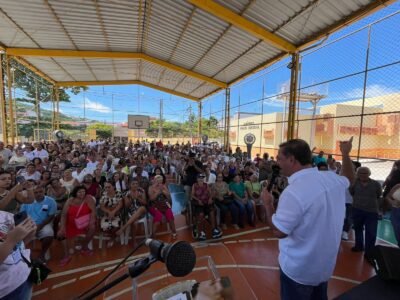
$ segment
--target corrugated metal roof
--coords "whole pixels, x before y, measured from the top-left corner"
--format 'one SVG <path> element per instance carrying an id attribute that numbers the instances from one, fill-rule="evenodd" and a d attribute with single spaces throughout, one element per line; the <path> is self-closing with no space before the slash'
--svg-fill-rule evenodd
<path id="1" fill-rule="evenodd" d="M 246 31 L 230 24 L 184 0 L 95 0 L 91 1 L 73 0 L 2 0 L 0 6 L 0 42 L 6 48 L 28 48 L 143 53 L 166 62 L 228 84 L 248 74 L 283 53 L 281 49 L 277 48 Z M 295 45 L 300 46 L 322 33 L 359 12 L 363 12 L 392 1 L 354 0 L 262 0 L 215 0 L 213 1 Z M 208 81 L 187 72 L 183 73 L 169 67 L 145 60 L 124 58 L 40 57 L 26 55 L 22 57 L 57 82 L 70 81 L 101 81 L 138 80 L 152 84 L 194 97 L 201 98 L 219 89 L 215 82 Z"/>

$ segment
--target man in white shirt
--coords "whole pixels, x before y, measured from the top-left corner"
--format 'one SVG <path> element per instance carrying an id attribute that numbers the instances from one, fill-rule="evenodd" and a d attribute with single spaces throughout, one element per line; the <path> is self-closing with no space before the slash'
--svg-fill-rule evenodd
<path id="1" fill-rule="evenodd" d="M 97 146 L 97 142 L 92 139 L 91 139 L 89 143 L 88 141 L 88 146 L 91 148 L 93 148 Z"/>
<path id="2" fill-rule="evenodd" d="M 132 178 L 138 177 L 136 176 L 139 174 L 141 174 L 141 176 L 146 178 L 149 179 L 149 175 L 147 171 L 143 170 L 143 167 L 141 165 L 137 165 L 139 166 L 136 166 L 136 169 L 135 167 L 132 173 Z"/>
<path id="3" fill-rule="evenodd" d="M 97 166 L 99 162 L 100 161 L 96 161 L 96 157 L 94 156 L 89 156 L 89 160 L 86 165 L 86 171 L 87 169 L 88 173 L 93 174 L 93 173 Z"/>
<path id="4" fill-rule="evenodd" d="M 309 145 L 304 141 L 299 139 L 291 140 L 280 145 L 277 161 L 281 168 L 282 174 L 289 177 L 289 185 L 281 194 L 277 211 L 274 215 L 273 197 L 265 188 L 261 194 L 267 211 L 267 220 L 272 229 L 275 236 L 279 238 L 279 263 L 281 271 L 281 299 L 285 300 L 290 299 L 319 299 L 323 300 L 327 299 L 327 282 L 333 273 L 339 248 L 345 211 L 345 191 L 354 180 L 354 173 L 349 155 L 352 147 L 352 138 L 348 141 L 339 143 L 343 159 L 343 177 L 331 172 L 319 172 L 316 168 L 312 168 L 312 154 Z"/>
<path id="5" fill-rule="evenodd" d="M 28 145 L 25 147 L 24 156 L 30 161 L 31 161 L 35 158 L 34 147 L 30 145 Z"/>
<path id="6" fill-rule="evenodd" d="M 1 140 L 0 143 L 0 168 L 6 169 L 10 158 L 12 155 L 12 151 L 4 147 L 4 144 Z"/>
<path id="7" fill-rule="evenodd" d="M 89 174 L 93 174 L 89 172 L 88 171 L 88 170 L 80 165 L 75 165 L 76 169 L 72 172 L 72 177 L 76 179 L 79 183 L 82 183 L 85 176 L 85 175 Z"/>
<path id="8" fill-rule="evenodd" d="M 32 151 L 34 152 L 34 156 L 35 158 L 37 157 L 42 159 L 43 160 L 44 158 L 48 158 L 49 154 L 48 153 L 45 149 L 43 149 L 42 145 L 39 143 L 37 143 L 36 146 L 36 150 Z"/>

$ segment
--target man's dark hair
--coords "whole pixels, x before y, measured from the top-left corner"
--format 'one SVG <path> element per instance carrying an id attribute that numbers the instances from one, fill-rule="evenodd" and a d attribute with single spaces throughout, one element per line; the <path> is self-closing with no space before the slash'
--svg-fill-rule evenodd
<path id="1" fill-rule="evenodd" d="M 301 139 L 293 139 L 279 145 L 281 152 L 286 156 L 293 156 L 302 166 L 307 165 L 312 163 L 312 153 L 310 147 L 307 142 Z"/>
<path id="2" fill-rule="evenodd" d="M 358 161 L 352 161 L 352 163 L 355 169 L 356 170 L 361 167 L 361 163 Z"/>
<path id="3" fill-rule="evenodd" d="M 317 165 L 318 170 L 322 169 L 320 168 L 324 168 L 328 169 L 328 164 L 325 162 L 319 162 Z"/>
<path id="4" fill-rule="evenodd" d="M 1 168 L 0 169 L 0 175 L 6 174 L 11 175 L 11 173 Z"/>

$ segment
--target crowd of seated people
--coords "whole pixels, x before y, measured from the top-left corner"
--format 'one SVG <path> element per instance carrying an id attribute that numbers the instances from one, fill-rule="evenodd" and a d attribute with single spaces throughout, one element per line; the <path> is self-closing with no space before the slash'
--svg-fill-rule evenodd
<path id="1" fill-rule="evenodd" d="M 168 223 L 173 240 L 177 238 L 173 210 L 173 203 L 167 182 L 167 174 L 175 179 L 183 188 L 186 194 L 187 206 L 183 212 L 193 226 L 193 239 L 206 240 L 209 231 L 210 237 L 218 240 L 229 227 L 239 231 L 246 226 L 254 227 L 258 222 L 265 223 L 266 210 L 261 196 L 263 188 L 270 185 L 275 205 L 279 205 L 279 196 L 288 184 L 288 179 L 280 174 L 277 162 L 266 153 L 251 160 L 239 147 L 232 153 L 225 153 L 217 146 L 210 147 L 198 146 L 140 142 L 123 144 L 116 144 L 101 140 L 88 142 L 64 140 L 59 142 L 21 143 L 7 146 L 0 141 L 0 211 L 14 214 L 24 210 L 37 226 L 36 239 L 41 241 L 40 259 L 46 262 L 46 253 L 56 238 L 62 242 L 65 251 L 59 265 L 68 265 L 76 251 L 75 242 L 79 239 L 80 255 L 93 255 L 93 249 L 89 245 L 95 234 L 102 232 L 108 236 L 107 247 L 115 247 L 115 241 L 130 228 L 131 242 L 135 243 L 136 226 L 138 221 L 146 216 L 153 225 L 152 236 L 156 234 L 162 222 Z M 356 163 L 357 179 L 348 191 L 342 239 L 348 239 L 351 227 L 355 229 L 355 244 L 353 251 L 369 251 L 375 243 L 377 232 L 377 224 L 382 207 L 392 210 L 391 219 L 396 237 L 400 244 L 400 162 L 396 161 L 383 187 L 371 177 L 370 170 Z M 324 151 L 319 151 L 313 159 L 313 164 L 321 171 L 340 173 L 341 165 L 330 154 L 325 158 Z"/>

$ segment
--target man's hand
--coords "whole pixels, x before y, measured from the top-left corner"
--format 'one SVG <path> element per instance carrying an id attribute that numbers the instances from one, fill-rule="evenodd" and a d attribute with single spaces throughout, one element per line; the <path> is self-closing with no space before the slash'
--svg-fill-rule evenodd
<path id="1" fill-rule="evenodd" d="M 16 193 L 21 192 L 24 188 L 25 187 L 24 183 L 20 184 L 16 184 L 13 188 L 11 188 L 10 192 L 14 192 Z"/>
<path id="2" fill-rule="evenodd" d="M 268 207 L 272 205 L 274 200 L 273 195 L 268 191 L 267 187 L 264 187 L 261 194 L 261 198 L 265 206 Z"/>
<path id="3" fill-rule="evenodd" d="M 348 156 L 350 153 L 352 149 L 352 145 L 353 137 L 352 137 L 347 141 L 340 141 L 340 150 L 343 156 Z"/>
<path id="4" fill-rule="evenodd" d="M 350 153 L 352 149 L 352 145 L 353 137 L 352 137 L 347 141 L 340 141 L 340 150 L 342 154 L 342 162 L 341 175 L 347 177 L 351 186 L 355 181 L 355 175 L 354 168 L 352 162 L 350 158 Z"/>
<path id="5" fill-rule="evenodd" d="M 197 300 L 212 300 L 223 299 L 221 293 L 223 290 L 222 284 L 221 284 L 220 280 L 218 280 L 214 282 L 210 280 L 209 281 L 201 282 L 198 289 L 198 292 L 194 299 Z"/>

